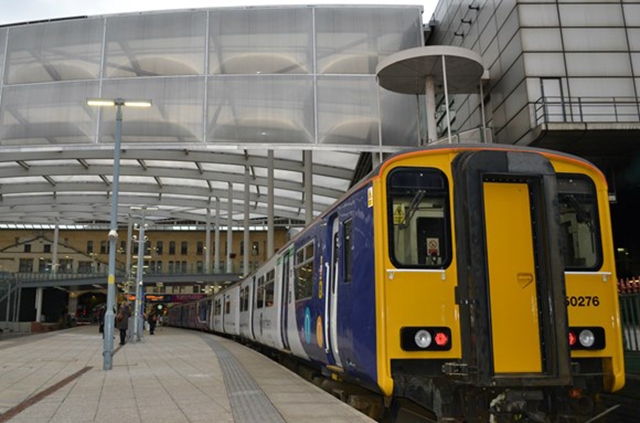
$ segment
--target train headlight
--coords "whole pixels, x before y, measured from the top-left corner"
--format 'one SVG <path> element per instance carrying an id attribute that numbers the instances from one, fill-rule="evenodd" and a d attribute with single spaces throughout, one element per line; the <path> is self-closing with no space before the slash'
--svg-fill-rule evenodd
<path id="1" fill-rule="evenodd" d="M 589 329 L 585 329 L 579 332 L 579 341 L 581 345 L 587 348 L 589 348 L 593 346 L 595 342 L 595 336 L 593 332 Z"/>
<path id="2" fill-rule="evenodd" d="M 447 351 L 451 349 L 451 330 L 446 327 L 403 327 L 400 331 L 400 336 L 401 348 L 405 351 Z"/>
<path id="3" fill-rule="evenodd" d="M 431 344 L 432 340 L 432 336 L 431 335 L 428 331 L 424 330 L 419 330 L 415 335 L 414 339 L 417 346 L 422 349 L 428 348 Z"/>
<path id="4" fill-rule="evenodd" d="M 569 345 L 572 350 L 600 350 L 604 349 L 606 345 L 605 332 L 604 328 L 600 327 L 569 327 Z"/>

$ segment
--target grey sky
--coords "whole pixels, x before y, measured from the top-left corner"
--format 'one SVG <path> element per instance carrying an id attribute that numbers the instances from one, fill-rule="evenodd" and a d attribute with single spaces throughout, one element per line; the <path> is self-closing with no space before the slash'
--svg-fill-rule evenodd
<path id="1" fill-rule="evenodd" d="M 309 4 L 391 4 L 398 3 L 391 0 L 378 1 L 374 0 L 352 0 L 344 2 L 336 1 L 309 0 L 305 1 L 284 0 L 181 0 L 177 2 L 172 0 L 32 0 L 0 0 L 0 24 L 4 24 L 85 15 L 95 15 L 157 10 L 201 8 L 223 7 L 296 5 Z M 424 11 L 423 21 L 427 22 L 431 16 L 438 0 L 409 0 L 400 2 L 400 4 L 423 5 Z"/>

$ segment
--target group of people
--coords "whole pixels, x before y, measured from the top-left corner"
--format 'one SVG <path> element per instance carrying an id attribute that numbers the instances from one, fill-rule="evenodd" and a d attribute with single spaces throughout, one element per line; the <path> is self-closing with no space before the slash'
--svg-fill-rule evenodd
<path id="1" fill-rule="evenodd" d="M 127 332 L 129 325 L 129 319 L 132 314 L 132 308 L 128 300 L 126 298 L 120 305 L 115 316 L 115 328 L 119 329 L 120 339 L 120 345 L 126 344 Z M 158 321 L 158 314 L 155 307 L 153 307 L 148 314 L 146 312 L 144 317 L 149 326 L 149 331 L 150 335 L 153 335 Z M 105 309 L 102 309 L 100 316 L 100 325 L 99 332 L 104 334 L 104 321 Z"/>

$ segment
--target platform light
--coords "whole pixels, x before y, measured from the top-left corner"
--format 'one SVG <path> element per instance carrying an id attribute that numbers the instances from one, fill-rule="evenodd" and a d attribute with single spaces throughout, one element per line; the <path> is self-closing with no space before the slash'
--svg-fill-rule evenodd
<path id="1" fill-rule="evenodd" d="M 105 318 L 103 348 L 103 370 L 112 370 L 113 343 L 115 296 L 116 298 L 115 279 L 116 255 L 118 234 L 117 233 L 117 220 L 119 185 L 122 123 L 122 108 L 127 106 L 132 107 L 151 107 L 151 100 L 127 99 L 119 98 L 91 98 L 87 99 L 86 104 L 90 106 L 105 107 L 116 107 L 116 121 L 114 139 L 114 150 L 110 223 L 108 236 L 109 244 L 109 253 L 107 287 L 107 303 L 105 313 Z"/>

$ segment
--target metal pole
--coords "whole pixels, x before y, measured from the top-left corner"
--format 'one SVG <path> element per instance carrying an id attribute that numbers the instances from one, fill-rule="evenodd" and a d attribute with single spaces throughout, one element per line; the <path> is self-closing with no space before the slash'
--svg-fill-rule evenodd
<path id="1" fill-rule="evenodd" d="M 112 370 L 113 333 L 114 333 L 114 310 L 116 292 L 115 287 L 116 256 L 117 242 L 118 237 L 117 230 L 117 220 L 120 166 L 121 144 L 122 114 L 122 107 L 124 103 L 122 99 L 116 99 L 115 103 L 116 109 L 116 120 L 114 150 L 114 158 L 112 188 L 112 203 L 110 221 L 110 229 L 108 234 L 109 244 L 109 252 L 107 294 L 107 303 L 104 320 L 103 363 L 103 370 Z"/>
<path id="2" fill-rule="evenodd" d="M 39 322 L 42 320 L 42 312 L 43 292 L 43 288 L 39 286 L 36 290 L 36 321 Z"/>
<path id="3" fill-rule="evenodd" d="M 145 211 L 146 207 L 142 207 L 142 220 L 139 231 L 138 250 L 138 256 L 136 286 L 135 312 L 134 335 L 133 340 L 140 341 L 142 337 L 141 330 L 142 323 L 141 318 L 141 308 L 143 303 L 142 296 L 144 295 L 143 290 L 143 275 L 144 255 L 146 243 L 145 238 Z"/>
<path id="4" fill-rule="evenodd" d="M 447 124 L 448 142 L 450 144 L 452 143 L 451 134 L 451 123 L 449 109 L 449 100 L 447 83 L 446 64 L 446 59 L 444 55 L 442 57 L 442 62 L 443 82 L 445 98 Z"/>

